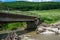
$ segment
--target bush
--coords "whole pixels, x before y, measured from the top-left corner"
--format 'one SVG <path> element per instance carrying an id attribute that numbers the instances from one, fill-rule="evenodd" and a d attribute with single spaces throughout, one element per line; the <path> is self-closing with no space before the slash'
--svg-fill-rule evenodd
<path id="1" fill-rule="evenodd" d="M 23 28 L 26 23 L 24 22 L 15 22 L 17 23 L 12 23 L 0 24 L 0 29 L 2 30 L 6 29 L 4 30 L 16 30 L 19 26 L 21 28 L 22 26 Z"/>

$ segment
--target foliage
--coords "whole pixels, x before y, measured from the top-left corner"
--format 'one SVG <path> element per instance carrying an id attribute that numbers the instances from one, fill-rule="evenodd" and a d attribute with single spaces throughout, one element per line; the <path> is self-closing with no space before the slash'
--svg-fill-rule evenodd
<path id="1" fill-rule="evenodd" d="M 38 11 L 40 10 L 36 11 L 30 11 L 28 12 L 34 13 L 40 15 L 40 17 L 39 15 L 40 19 L 44 20 L 45 23 L 50 24 L 55 22 L 60 21 L 60 9 L 55 9 L 51 10 L 46 10 Z"/>
<path id="2" fill-rule="evenodd" d="M 24 11 L 24 13 L 28 15 L 26 12 L 30 12 L 32 16 L 32 14 L 35 15 L 35 14 L 38 14 L 40 18 L 42 18 L 44 20 L 44 22 L 46 22 L 47 23 L 50 24 L 50 23 L 53 23 L 57 21 L 60 21 L 60 2 L 0 2 L 0 9 L 2 9 L 2 10 L 7 10 L 9 8 L 10 10 L 20 10 L 20 11 Z M 18 27 L 23 27 L 26 24 L 26 22 L 17 22 L 17 23 L 6 23 L 6 24 L 0 24 L 0 29 L 14 30 L 13 29 L 17 29 Z M 52 10 L 53 9 L 53 10 Z M 55 9 L 55 10 L 54 10 Z M 20 13 L 20 12 L 19 12 Z M 33 14 L 34 13 L 34 14 Z M 30 15 L 30 14 L 29 14 Z"/>
<path id="3" fill-rule="evenodd" d="M 27 23 L 23 22 L 15 22 L 17 23 L 12 23 L 0 24 L 0 29 L 2 30 L 6 29 L 4 30 L 14 30 L 19 28 L 24 27 L 24 25 Z"/>
<path id="4" fill-rule="evenodd" d="M 0 5 L 1 9 L 3 9 L 7 10 L 9 8 L 11 10 L 19 10 L 23 11 L 36 10 L 43 10 L 56 9 L 60 9 L 60 2 L 20 2 L 16 1 L 18 2 L 5 2 L 1 3 L 1 7 Z"/>

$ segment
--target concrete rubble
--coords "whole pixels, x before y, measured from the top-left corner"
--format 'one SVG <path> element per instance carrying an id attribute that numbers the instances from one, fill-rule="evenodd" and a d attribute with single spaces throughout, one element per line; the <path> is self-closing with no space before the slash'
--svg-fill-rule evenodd
<path id="1" fill-rule="evenodd" d="M 60 25 L 58 24 L 56 24 L 45 26 L 45 23 L 44 25 L 40 25 L 37 29 L 37 33 L 42 34 L 60 34 Z"/>

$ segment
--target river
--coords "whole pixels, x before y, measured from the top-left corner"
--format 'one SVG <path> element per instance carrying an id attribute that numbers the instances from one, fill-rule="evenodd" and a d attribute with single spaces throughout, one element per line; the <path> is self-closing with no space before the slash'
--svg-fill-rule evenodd
<path id="1" fill-rule="evenodd" d="M 36 34 L 36 32 L 29 32 L 31 33 L 27 33 L 27 34 L 32 36 L 34 39 L 39 40 L 60 40 L 60 35 L 50 34 L 43 34 L 45 35 L 41 34 Z"/>
<path id="2" fill-rule="evenodd" d="M 23 31 L 17 32 L 18 35 L 31 35 L 31 37 L 37 40 L 60 40 L 60 35 L 52 34 L 48 34 L 42 35 L 44 34 L 36 34 L 36 31 L 29 32 Z M 0 34 L 0 39 L 1 40 L 1 38 L 7 37 L 5 36 L 8 34 Z"/>

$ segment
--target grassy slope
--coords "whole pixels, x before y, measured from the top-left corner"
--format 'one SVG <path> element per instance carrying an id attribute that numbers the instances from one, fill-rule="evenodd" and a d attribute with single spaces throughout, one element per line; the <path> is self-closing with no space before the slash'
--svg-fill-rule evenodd
<path id="1" fill-rule="evenodd" d="M 40 19 L 41 17 L 44 21 L 45 22 L 49 24 L 52 23 L 59 21 L 60 21 L 60 9 L 52 9 L 54 10 L 49 10 L 37 11 L 28 11 L 39 15 L 40 15 Z"/>
<path id="2" fill-rule="evenodd" d="M 52 23 L 59 21 L 60 21 L 60 9 L 55 9 L 51 10 L 48 10 L 36 11 L 37 10 L 33 11 L 26 11 L 22 12 L 22 11 L 17 12 L 19 14 L 32 16 L 37 15 L 39 15 L 37 16 L 44 20 L 44 22 L 49 24 Z M 5 28 L 3 29 L 8 29 L 9 30 L 14 29 L 18 27 L 24 26 L 25 23 L 23 22 L 24 23 L 19 22 L 21 23 L 17 22 L 19 23 L 10 23 L 6 25 L 1 26 L 4 27 L 1 29 Z M 15 11 L 9 11 L 14 13 L 15 13 Z M 6 12 L 6 11 L 5 10 L 5 12 Z M 1 28 L 1 27 L 0 26 L 0 28 Z"/>
<path id="3" fill-rule="evenodd" d="M 7 12 L 7 10 L 4 10 L 5 7 L 6 7 L 6 9 L 7 9 L 7 7 L 14 9 L 15 8 L 19 9 L 21 7 L 23 8 L 21 10 L 23 9 L 26 10 L 26 8 L 28 8 L 28 10 L 35 10 L 35 11 L 18 11 L 18 12 L 16 12 L 16 10 L 10 11 L 11 13 L 18 13 L 18 14 L 27 15 L 27 16 L 37 16 L 44 20 L 44 22 L 45 22 L 47 23 L 50 24 L 50 23 L 54 23 L 54 22 L 60 21 L 60 9 L 59 8 L 60 8 L 60 2 L 58 2 L 58 3 L 56 2 L 56 3 L 53 3 L 53 2 L 50 3 L 50 2 L 49 3 L 47 2 L 46 4 L 44 1 L 43 3 L 40 3 L 40 5 L 38 6 L 38 3 L 29 3 L 29 2 L 17 2 L 17 3 L 13 3 L 13 2 L 12 3 L 2 3 L 0 2 L 0 4 L 2 6 L 2 8 L 0 8 L 0 9 L 4 10 L 5 12 Z M 20 27 L 20 28 L 26 24 L 26 22 L 23 22 L 21 23 L 21 22 L 18 22 L 18 23 L 8 23 L 8 24 L 5 24 L 2 26 L 0 25 L 1 27 L 0 28 L 2 28 L 3 29 L 4 28 L 4 29 L 9 29 L 9 30 L 15 29 L 15 28 Z M 53 10 L 46 10 L 46 9 L 53 9 Z M 39 11 L 38 10 L 36 11 L 36 8 L 39 9 Z M 42 11 L 41 9 L 43 9 Z M 11 5 L 8 5 L 11 4 Z M 2 4 L 4 4 L 2 5 Z M 16 5 L 18 5 L 16 6 Z M 26 4 L 27 4 L 27 5 Z M 31 7 L 31 8 L 30 7 Z M 29 9 L 30 8 L 30 9 Z M 1 11 L 1 10 L 0 10 Z M 41 10 L 41 11 L 40 10 Z"/>
<path id="4" fill-rule="evenodd" d="M 48 10 L 36 11 L 17 11 L 17 14 L 20 14 L 30 16 L 37 16 L 43 19 L 45 21 L 43 22 L 49 23 L 53 23 L 57 21 L 60 21 L 60 9 L 51 9 L 53 10 Z M 9 11 L 12 13 L 16 13 L 16 11 Z"/>

